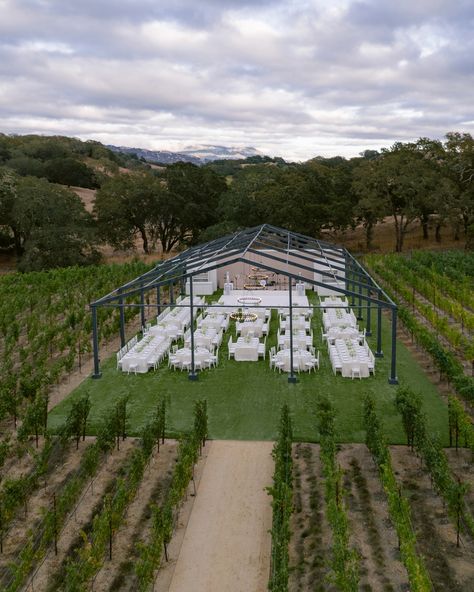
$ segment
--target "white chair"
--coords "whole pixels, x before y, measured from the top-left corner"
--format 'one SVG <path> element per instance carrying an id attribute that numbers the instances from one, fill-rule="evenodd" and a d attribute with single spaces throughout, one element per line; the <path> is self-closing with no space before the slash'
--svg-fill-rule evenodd
<path id="1" fill-rule="evenodd" d="M 173 368 L 173 370 L 174 372 L 179 364 L 179 358 L 175 356 L 171 355 L 169 355 L 168 362 L 168 368 Z"/>
<path id="2" fill-rule="evenodd" d="M 259 343 L 258 346 L 258 355 L 259 357 L 262 356 L 264 360 L 265 359 L 266 353 L 266 346 L 265 342 L 263 343 Z"/>
<path id="3" fill-rule="evenodd" d="M 158 358 L 151 358 L 147 360 L 147 365 L 149 369 L 152 368 L 156 371 L 158 362 Z"/>
<path id="4" fill-rule="evenodd" d="M 189 372 L 191 369 L 191 360 L 182 360 L 179 365 L 181 370 L 182 371 L 186 370 Z"/>
<path id="5" fill-rule="evenodd" d="M 276 360 L 274 364 L 275 370 L 278 370 L 280 374 L 281 372 L 284 368 L 285 364 L 285 362 L 281 360 L 277 360 L 279 359 L 277 357 Z"/>
<path id="6" fill-rule="evenodd" d="M 116 355 L 117 362 L 116 367 L 117 371 L 118 370 L 121 368 L 122 364 L 121 356 L 121 352 L 118 352 Z"/>
<path id="7" fill-rule="evenodd" d="M 273 346 L 272 346 L 269 351 L 269 363 L 270 369 L 273 369 L 274 365 L 277 360 L 276 355 L 276 348 Z"/>
<path id="8" fill-rule="evenodd" d="M 210 362 L 209 367 L 217 367 L 218 363 L 218 357 L 219 351 L 218 348 L 215 352 L 215 354 L 211 354 L 210 358 Z"/>
<path id="9" fill-rule="evenodd" d="M 129 365 L 127 374 L 131 374 L 129 373 L 134 372 L 135 376 L 137 374 L 138 364 L 135 362 L 129 364 Z"/>
<path id="10" fill-rule="evenodd" d="M 368 365 L 369 374 L 373 374 L 375 377 L 375 364 L 374 360 L 373 360 L 369 358 Z"/>
<path id="11" fill-rule="evenodd" d="M 361 375 L 360 365 L 358 365 L 354 364 L 351 368 L 351 377 L 353 380 L 356 376 L 357 377 L 360 379 L 362 378 Z"/>
<path id="12" fill-rule="evenodd" d="M 234 342 L 233 344 L 232 336 L 230 336 L 228 342 L 228 359 L 232 358 L 230 357 L 235 355 L 236 344 Z"/>

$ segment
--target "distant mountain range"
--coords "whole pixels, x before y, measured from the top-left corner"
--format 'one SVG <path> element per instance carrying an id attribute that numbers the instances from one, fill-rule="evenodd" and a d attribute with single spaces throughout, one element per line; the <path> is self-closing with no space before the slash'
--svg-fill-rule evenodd
<path id="1" fill-rule="evenodd" d="M 233 159 L 245 159 L 252 156 L 264 156 L 259 151 L 252 147 L 230 147 L 214 145 L 203 145 L 189 146 L 177 152 L 164 150 L 152 150 L 110 145 L 106 146 L 113 151 L 131 154 L 135 154 L 140 158 L 142 158 L 151 163 L 170 164 L 177 162 L 189 162 L 195 164 L 202 164 L 216 160 Z"/>

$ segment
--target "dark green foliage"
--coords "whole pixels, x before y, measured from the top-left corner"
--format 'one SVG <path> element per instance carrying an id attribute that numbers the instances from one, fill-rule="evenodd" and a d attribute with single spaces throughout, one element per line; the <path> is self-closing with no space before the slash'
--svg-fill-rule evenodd
<path id="1" fill-rule="evenodd" d="M 453 353 L 443 346 L 434 331 L 418 320 L 411 310 L 406 306 L 399 304 L 398 309 L 398 314 L 405 327 L 422 347 L 430 354 L 441 375 L 447 378 L 453 385 L 459 395 L 470 402 L 474 401 L 474 378 L 464 374 L 464 368 Z M 401 275 L 399 267 L 396 267 L 397 274 L 390 269 L 395 261 L 393 256 L 386 256 L 382 258 L 375 256 L 368 256 L 367 260 L 369 264 L 382 278 L 390 287 L 385 287 L 386 292 L 397 302 L 397 296 L 391 292 L 394 290 L 409 303 L 412 299 L 412 290 L 408 288 Z M 472 288 L 465 287 L 461 277 L 461 291 L 462 297 L 472 298 Z M 432 304 L 423 307 L 423 313 L 435 322 Z M 469 351 L 473 348 L 472 340 L 469 341 Z M 473 258 L 469 255 L 465 255 L 468 260 Z"/>
<path id="2" fill-rule="evenodd" d="M 413 449 L 415 442 L 415 438 L 421 439 L 425 435 L 416 431 L 419 430 L 424 426 L 424 420 L 421 409 L 422 403 L 421 396 L 407 387 L 399 387 L 396 393 L 395 404 L 402 417 L 402 421 L 407 439 L 407 444 Z"/>
<path id="3" fill-rule="evenodd" d="M 0 203 L 1 225 L 12 238 L 18 260 L 18 267 L 23 271 L 37 270 L 54 267 L 90 264 L 98 261 L 98 253 L 95 248 L 96 238 L 93 219 L 86 211 L 79 197 L 65 188 L 48 183 L 45 179 L 38 179 L 34 177 L 17 177 L 5 171 L 0 171 Z"/>
<path id="4" fill-rule="evenodd" d="M 32 402 L 28 406 L 21 426 L 17 432 L 17 437 L 20 442 L 25 442 L 31 433 L 35 434 L 36 447 L 38 447 L 39 435 L 46 434 L 46 423 L 48 400 L 46 396 L 39 393 Z"/>
<path id="5" fill-rule="evenodd" d="M 342 495 L 342 470 L 337 466 L 336 455 L 335 422 L 335 412 L 330 400 L 322 396 L 317 402 L 317 413 L 321 446 L 321 457 L 325 482 L 325 492 L 327 517 L 333 533 L 333 558 L 331 563 L 332 569 L 331 578 L 340 590 L 347 592 L 357 592 L 359 582 L 359 563 L 356 551 L 349 547 L 349 525 Z"/>
<path id="6" fill-rule="evenodd" d="M 71 157 L 57 158 L 48 161 L 44 168 L 44 175 L 50 182 L 70 186 L 76 186 L 88 188 L 97 188 L 99 185 L 94 171 L 84 163 Z"/>
<path id="7" fill-rule="evenodd" d="M 272 533 L 271 571 L 268 589 L 274 592 L 284 592 L 288 590 L 289 553 L 288 548 L 291 534 L 290 529 L 290 520 L 293 509 L 292 503 L 293 489 L 292 464 L 292 423 L 288 406 L 284 405 L 281 410 L 280 424 L 278 437 L 273 449 L 273 456 L 275 463 L 275 467 L 272 487 L 268 488 L 268 492 L 272 497 Z"/>
<path id="8" fill-rule="evenodd" d="M 87 424 L 87 420 L 91 406 L 89 394 L 88 393 L 73 402 L 71 410 L 65 424 L 64 437 L 74 437 L 76 441 L 76 449 L 78 449 L 81 436 L 84 441 L 85 437 Z"/>
<path id="9" fill-rule="evenodd" d="M 386 494 L 390 513 L 390 517 L 396 529 L 399 540 L 402 560 L 408 572 L 411 589 L 415 592 L 430 592 L 433 588 L 422 558 L 416 553 L 416 536 L 412 528 L 410 506 L 397 483 L 391 463 L 390 453 L 384 436 L 382 427 L 376 413 L 374 399 L 368 395 L 364 402 L 364 421 L 366 432 L 366 442 L 369 449 L 372 454 L 379 471 L 380 478 Z"/>

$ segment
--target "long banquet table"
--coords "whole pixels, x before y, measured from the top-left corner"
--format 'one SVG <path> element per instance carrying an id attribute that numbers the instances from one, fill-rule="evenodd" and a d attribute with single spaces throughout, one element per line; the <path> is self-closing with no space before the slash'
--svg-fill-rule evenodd
<path id="1" fill-rule="evenodd" d="M 311 335 L 307 335 L 305 331 L 299 330 L 293 334 L 293 349 L 297 348 L 300 349 L 308 349 L 312 344 L 312 339 Z M 278 338 L 278 344 L 279 348 L 284 348 L 286 349 L 290 347 L 290 335 L 288 331 L 284 334 L 280 334 Z"/>
<path id="2" fill-rule="evenodd" d="M 358 340 L 340 339 L 336 339 L 334 346 L 336 350 L 342 365 L 341 374 L 344 377 L 352 377 L 352 370 L 356 368 L 358 369 L 362 378 L 370 377 L 369 366 L 369 359 L 368 354 L 365 348 L 359 344 Z"/>
<path id="3" fill-rule="evenodd" d="M 148 335 L 143 339 L 141 340 L 121 358 L 121 368 L 123 372 L 128 372 L 132 370 L 138 373 L 147 373 L 151 364 L 157 359 L 157 355 L 162 351 L 164 345 L 169 343 L 166 335 L 164 333 L 157 335 Z"/>

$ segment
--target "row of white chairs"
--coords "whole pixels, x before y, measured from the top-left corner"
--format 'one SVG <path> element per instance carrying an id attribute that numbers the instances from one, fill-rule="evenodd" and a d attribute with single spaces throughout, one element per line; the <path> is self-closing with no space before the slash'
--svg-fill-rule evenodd
<path id="1" fill-rule="evenodd" d="M 138 340 L 138 336 L 135 336 L 130 340 L 117 352 L 116 356 L 117 360 L 117 369 L 119 366 L 119 362 L 128 351 L 137 344 Z"/>
<path id="2" fill-rule="evenodd" d="M 277 355 L 275 346 L 269 349 L 269 364 L 271 369 L 277 370 L 281 373 L 285 366 L 285 362 L 280 359 Z M 305 364 L 305 369 L 309 372 L 314 371 L 316 367 L 319 371 L 320 365 L 320 353 L 318 349 L 317 354 L 312 346 L 310 350 L 311 356 Z M 300 365 L 293 362 L 293 370 L 299 373 L 301 370 Z"/>
<path id="3" fill-rule="evenodd" d="M 209 356 L 201 360 L 195 360 L 194 365 L 194 370 L 200 370 L 209 369 L 217 367 L 219 360 L 219 353 L 218 349 L 209 352 Z M 170 352 L 168 360 L 168 368 L 173 368 L 173 370 L 179 369 L 182 371 L 184 370 L 191 371 L 192 363 L 190 359 L 184 360 L 178 356 L 176 356 L 176 352 Z"/>

